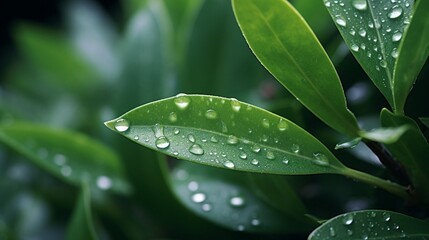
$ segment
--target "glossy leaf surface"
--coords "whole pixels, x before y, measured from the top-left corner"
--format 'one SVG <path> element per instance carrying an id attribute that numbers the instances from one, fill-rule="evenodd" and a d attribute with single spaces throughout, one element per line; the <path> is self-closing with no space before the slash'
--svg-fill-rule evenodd
<path id="1" fill-rule="evenodd" d="M 385 109 L 381 113 L 381 121 L 383 126 L 388 127 L 396 127 L 404 125 L 409 126 L 409 130 L 405 132 L 397 142 L 386 145 L 389 150 L 396 158 L 399 161 L 403 164 L 416 189 L 417 194 L 428 202 L 429 200 L 429 191 L 427 187 L 429 184 L 429 161 L 427 161 L 427 156 L 429 156 L 429 144 L 417 125 L 412 119 L 405 116 L 396 115 Z"/>
<path id="2" fill-rule="evenodd" d="M 27 158 L 40 168 L 69 183 L 79 186 L 83 180 L 89 181 L 92 187 L 96 187 L 102 190 L 109 190 L 120 193 L 129 193 L 130 187 L 124 177 L 123 170 L 118 158 L 115 154 L 105 147 L 81 134 L 76 133 L 63 130 L 55 129 L 40 125 L 24 123 L 17 123 L 10 125 L 0 126 L 0 141 L 15 151 Z"/>
<path id="3" fill-rule="evenodd" d="M 237 21 L 250 47 L 259 60 L 279 82 L 283 85 L 304 105 L 318 117 L 327 124 L 338 131 L 353 136 L 357 136 L 358 126 L 354 115 L 347 109 L 343 89 L 337 74 L 325 51 L 307 24 L 294 8 L 287 1 L 279 0 L 234 0 L 233 6 Z"/>
<path id="4" fill-rule="evenodd" d="M 393 94 L 394 85 L 393 74 L 395 62 L 397 57 L 399 44 L 405 28 L 409 22 L 412 12 L 414 1 L 410 0 L 399 1 L 381 0 L 323 0 L 344 40 L 359 63 L 377 87 L 383 94 L 393 108 L 396 109 Z"/>
<path id="5" fill-rule="evenodd" d="M 389 211 L 377 210 L 363 210 L 365 211 L 360 211 L 343 214 L 335 217 L 329 220 L 312 232 L 308 239 L 310 240 L 339 239 L 364 239 L 368 240 L 383 239 L 425 239 L 429 237 L 429 223 L 422 220 L 398 213 Z"/>
<path id="6" fill-rule="evenodd" d="M 345 168 L 326 147 L 315 138 L 304 130 L 286 119 L 254 106 L 232 99 L 210 96 L 180 94 L 174 97 L 147 104 L 130 111 L 118 118 L 105 123 L 109 128 L 142 145 L 177 158 L 213 166 L 244 171 L 265 173 L 284 174 L 300 174 L 339 173 Z"/>
<path id="7" fill-rule="evenodd" d="M 69 240 L 81 239 L 94 240 L 98 239 L 96 236 L 95 230 L 92 217 L 91 209 L 91 205 L 90 190 L 88 184 L 82 183 L 82 190 L 80 195 L 78 199 L 77 198 L 77 203 L 72 216 L 70 222 L 68 226 L 66 239 Z"/>
<path id="8" fill-rule="evenodd" d="M 381 128 L 370 130 L 372 131 L 362 132 L 360 135 L 364 138 L 374 141 L 389 144 L 396 142 L 409 128 L 408 126 L 404 125 L 403 126 L 391 127 Z"/>
<path id="9" fill-rule="evenodd" d="M 200 216 L 226 228 L 238 231 L 276 233 L 295 233 L 310 229 L 315 226 L 309 222 L 304 216 L 304 212 L 295 214 L 291 213 L 287 214 L 280 212 L 258 197 L 251 189 L 248 177 L 246 173 L 233 172 L 222 169 L 205 167 L 201 167 L 197 165 L 185 162 L 181 162 L 175 169 L 172 175 L 172 183 L 176 194 L 185 206 Z M 295 206 L 291 201 L 283 204 L 292 210 Z M 293 192 L 291 197 L 295 197 Z"/>
<path id="10" fill-rule="evenodd" d="M 404 105 L 408 95 L 416 79 L 427 59 L 429 54 L 429 19 L 427 13 L 429 6 L 429 1 L 419 1 L 416 3 L 415 10 L 410 24 L 404 35 L 400 48 L 398 59 L 395 68 L 393 78 L 393 83 L 394 99 L 396 107 L 395 109 L 399 112 L 403 112 Z"/>

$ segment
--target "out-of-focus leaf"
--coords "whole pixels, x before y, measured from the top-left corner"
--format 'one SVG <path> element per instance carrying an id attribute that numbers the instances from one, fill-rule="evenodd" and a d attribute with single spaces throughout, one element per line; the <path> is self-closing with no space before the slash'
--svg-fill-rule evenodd
<path id="1" fill-rule="evenodd" d="M 97 75 L 83 59 L 80 55 L 76 54 L 75 50 L 64 36 L 51 30 L 33 25 L 25 24 L 27 25 L 20 25 L 15 35 L 20 49 L 33 66 L 50 81 L 55 85 L 80 92 L 86 91 L 100 80 Z"/>
<path id="2" fill-rule="evenodd" d="M 377 210 L 363 210 L 365 211 L 360 211 L 343 214 L 330 219 L 311 233 L 308 239 L 311 240 L 346 239 L 363 239 L 367 240 L 386 239 L 411 239 L 415 240 L 420 239 L 425 239 L 429 237 L 429 223 L 422 220 L 398 213 L 389 211 Z"/>
<path id="3" fill-rule="evenodd" d="M 325 123 L 338 131 L 353 136 L 357 136 L 359 128 L 355 117 L 347 108 L 344 93 L 338 76 L 330 60 L 314 34 L 300 15 L 287 1 L 279 0 L 233 0 L 233 7 L 238 23 L 250 47 L 261 63 L 304 105 Z"/>
<path id="4" fill-rule="evenodd" d="M 203 167 L 193 164 L 181 162 L 175 169 L 172 175 L 172 183 L 176 194 L 185 206 L 200 216 L 226 228 L 241 231 L 269 233 L 297 233 L 311 229 L 314 225 L 304 217 L 303 213 L 299 214 L 295 214 L 291 211 L 287 214 L 278 211 L 262 200 L 250 190 L 247 174 L 228 171 L 222 169 Z M 284 205 L 288 208 L 292 209 L 296 206 L 285 202 Z"/>
<path id="5" fill-rule="evenodd" d="M 427 156 L 429 156 L 429 144 L 417 125 L 412 119 L 405 116 L 392 114 L 388 109 L 383 109 L 381 113 L 381 120 L 383 127 L 397 127 L 405 125 L 409 126 L 409 128 L 399 139 L 399 140 L 391 144 L 387 144 L 386 146 L 389 150 L 405 168 L 415 187 L 417 196 L 423 199 L 427 202 L 429 202 L 429 190 L 427 186 L 429 185 L 429 161 L 427 161 Z"/>
<path id="6" fill-rule="evenodd" d="M 395 105 L 395 110 L 400 113 L 402 113 L 408 95 L 419 73 L 426 61 L 429 55 L 429 19 L 427 15 L 427 11 L 429 8 L 429 1 L 424 1 L 420 0 L 416 4 L 414 13 L 410 24 L 404 35 L 399 51 L 394 53 L 399 55 L 395 67 L 393 77 L 393 90 Z"/>
<path id="7" fill-rule="evenodd" d="M 360 134 L 363 138 L 378 142 L 387 144 L 391 144 L 397 141 L 409 128 L 407 125 L 402 125 L 404 126 L 390 127 L 374 129 L 370 131 L 361 132 Z"/>
<path id="8" fill-rule="evenodd" d="M 80 186 L 82 180 L 90 181 L 91 187 L 96 187 L 102 190 L 110 190 L 115 192 L 124 194 L 129 193 L 130 187 L 124 177 L 122 166 L 117 156 L 111 151 L 97 142 L 81 134 L 63 130 L 55 129 L 40 125 L 25 123 L 14 123 L 14 124 L 0 126 L 0 142 L 27 158 L 39 167 L 59 178 L 69 183 Z"/>
<path id="9" fill-rule="evenodd" d="M 358 138 L 353 139 L 349 141 L 336 144 L 335 149 L 335 150 L 342 149 L 353 148 L 357 146 L 361 141 L 362 140 L 359 136 Z"/>
<path id="10" fill-rule="evenodd" d="M 421 117 L 423 118 L 420 118 L 420 120 L 428 129 L 429 127 L 429 118 L 425 117 Z"/>
<path id="11" fill-rule="evenodd" d="M 288 120 L 260 108 L 232 99 L 201 95 L 188 95 L 180 94 L 177 96 L 146 104 L 130 111 L 118 118 L 104 123 L 111 129 L 144 146 L 175 157 L 207 165 L 251 172 L 283 174 L 302 174 L 341 173 L 345 168 L 327 148 L 309 133 Z"/>
<path id="12" fill-rule="evenodd" d="M 82 191 L 78 199 L 77 198 L 77 203 L 72 216 L 70 222 L 68 226 L 66 240 L 72 240 L 80 239 L 95 240 L 99 238 L 96 235 L 92 217 L 90 197 L 90 190 L 88 184 L 82 183 Z"/>
<path id="13" fill-rule="evenodd" d="M 350 48 L 352 53 L 377 87 L 389 102 L 393 109 L 396 109 L 393 93 L 394 83 L 393 74 L 397 51 L 403 33 L 409 21 L 412 14 L 413 4 L 413 0 L 396 1 L 382 0 L 355 0 L 351 1 L 339 0 L 323 0 L 344 40 Z"/>

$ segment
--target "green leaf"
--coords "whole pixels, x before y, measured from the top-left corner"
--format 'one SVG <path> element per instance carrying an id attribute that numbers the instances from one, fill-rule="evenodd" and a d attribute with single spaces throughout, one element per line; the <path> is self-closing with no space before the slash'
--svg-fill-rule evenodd
<path id="1" fill-rule="evenodd" d="M 384 239 L 425 239 L 429 237 L 428 228 L 429 230 L 429 223 L 422 220 L 398 213 L 389 211 L 377 210 L 364 210 L 343 214 L 332 218 L 316 229 L 311 233 L 308 239 L 310 240 L 337 239 L 363 239 L 367 240 Z"/>
<path id="2" fill-rule="evenodd" d="M 175 97 L 165 99 L 147 104 L 134 109 L 118 118 L 105 123 L 109 128 L 142 145 L 174 157 L 212 166 L 221 167 L 243 171 L 280 174 L 302 174 L 339 173 L 345 168 L 326 147 L 315 138 L 304 130 L 288 120 L 254 106 L 232 99 L 211 96 L 179 94 Z"/>
<path id="3" fill-rule="evenodd" d="M 329 0 L 323 0 L 344 40 L 351 50 L 352 53 L 377 87 L 389 102 L 393 109 L 396 109 L 394 97 L 393 98 L 394 85 L 393 72 L 400 40 L 412 14 L 413 4 L 414 0 L 406 0 L 399 2 L 387 0 L 357 0 L 349 1 L 341 0 L 337 1 Z"/>
<path id="4" fill-rule="evenodd" d="M 412 119 L 405 116 L 394 114 L 384 108 L 381 113 L 381 122 L 384 127 L 396 127 L 406 125 L 410 128 L 400 137 L 398 141 L 391 144 L 387 144 L 386 146 L 389 150 L 405 168 L 415 187 L 417 196 L 423 199 L 427 202 L 429 202 L 429 190 L 427 186 L 429 185 L 429 161 L 427 161 L 427 156 L 429 156 L 429 144 L 417 125 Z"/>
<path id="5" fill-rule="evenodd" d="M 80 186 L 82 180 L 90 181 L 91 187 L 96 187 L 102 190 L 110 190 L 115 192 L 124 194 L 129 193 L 130 187 L 124 177 L 122 166 L 117 156 L 111 151 L 99 143 L 81 134 L 68 131 L 50 128 L 45 126 L 27 123 L 15 123 L 11 125 L 4 125 L 0 126 L 0 142 L 22 155 L 42 169 L 63 180 L 73 185 Z"/>
<path id="6" fill-rule="evenodd" d="M 402 43 L 401 43 L 397 62 L 396 63 L 393 76 L 393 90 L 395 105 L 395 112 L 402 113 L 408 95 L 418 75 L 426 61 L 429 55 L 429 19 L 427 16 L 427 11 L 429 8 L 429 1 L 421 1 L 416 2 L 414 13 L 410 25 L 404 34 Z"/>
<path id="7" fill-rule="evenodd" d="M 391 144 L 395 142 L 409 129 L 409 125 L 401 125 L 403 126 L 392 127 L 380 128 L 374 129 L 370 131 L 360 133 L 361 137 L 374 141 L 387 144 Z"/>
<path id="8" fill-rule="evenodd" d="M 304 213 L 298 214 L 280 212 L 259 198 L 251 189 L 247 174 L 243 173 L 229 171 L 222 169 L 206 167 L 185 162 L 181 162 L 175 169 L 172 175 L 172 184 L 176 195 L 186 207 L 201 217 L 229 229 L 241 231 L 267 233 L 297 233 L 310 230 L 315 225 L 310 222 L 304 217 Z M 287 207 L 291 209 L 295 207 L 290 201 L 283 204 Z"/>
<path id="9" fill-rule="evenodd" d="M 96 236 L 95 230 L 92 218 L 90 198 L 90 190 L 88 184 L 82 183 L 82 191 L 77 201 L 77 204 L 67 229 L 66 239 L 69 240 L 83 239 L 94 240 L 98 239 Z"/>
<path id="10" fill-rule="evenodd" d="M 422 117 L 420 118 L 419 118 L 422 123 L 428 128 L 429 128 L 429 118 L 427 117 Z"/>
<path id="11" fill-rule="evenodd" d="M 233 7 L 238 23 L 250 47 L 259 60 L 277 79 L 283 85 L 313 113 L 328 125 L 338 131 L 356 137 L 359 129 L 355 117 L 347 108 L 343 90 L 338 76 L 326 53 L 307 24 L 288 2 L 283 0 L 233 0 Z"/>

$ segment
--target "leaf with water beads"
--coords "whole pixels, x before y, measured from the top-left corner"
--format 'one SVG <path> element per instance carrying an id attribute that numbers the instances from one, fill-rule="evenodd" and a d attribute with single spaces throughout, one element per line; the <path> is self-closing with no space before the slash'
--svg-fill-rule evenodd
<path id="1" fill-rule="evenodd" d="M 345 168 L 326 147 L 315 138 L 304 130 L 288 120 L 260 108 L 232 99 L 211 96 L 179 94 L 175 97 L 165 99 L 147 104 L 132 110 L 118 118 L 105 123 L 109 128 L 142 145 L 177 158 L 217 167 L 252 172 L 295 175 L 297 174 L 342 173 Z M 178 117 L 173 121 L 168 117 L 173 113 Z"/>
<path id="2" fill-rule="evenodd" d="M 97 142 L 81 134 L 63 130 L 55 129 L 40 125 L 25 123 L 13 123 L 15 124 L 4 126 L 0 126 L 0 141 L 4 144 L 33 162 L 37 166 L 59 178 L 67 182 L 77 186 L 81 185 L 82 180 L 89 181 L 91 187 L 115 192 L 125 194 L 130 193 L 130 186 L 125 178 L 122 166 L 116 154 Z M 118 130 L 123 130 L 120 126 Z"/>
<path id="3" fill-rule="evenodd" d="M 412 15 L 414 0 L 408 0 L 398 1 L 384 0 L 324 0 L 325 4 L 344 40 L 351 50 L 352 53 L 377 87 L 387 99 L 391 106 L 395 109 L 395 104 L 393 88 L 394 86 L 393 73 L 400 41 Z"/>
<path id="4" fill-rule="evenodd" d="M 365 240 L 378 239 L 424 239 L 429 238 L 429 223 L 422 220 L 398 213 L 389 211 L 379 210 L 362 210 L 364 211 L 359 211 L 342 214 L 327 221 L 311 233 L 308 239 L 310 240 L 345 239 L 361 239 Z"/>
<path id="5" fill-rule="evenodd" d="M 189 163 L 181 161 L 174 169 L 172 173 L 171 185 L 176 196 L 186 207 L 199 216 L 216 224 L 235 231 L 255 232 L 264 233 L 297 233 L 310 230 L 316 225 L 304 216 L 305 212 L 297 211 L 296 207 L 300 208 L 301 202 L 297 199 L 294 192 L 290 192 L 286 195 L 287 201 L 282 203 L 284 208 L 288 208 L 290 211 L 284 212 L 272 207 L 269 201 L 260 198 L 253 190 L 249 181 L 249 174 L 237 172 L 228 171 L 224 169 L 213 168 Z M 286 182 L 286 187 L 289 187 Z"/>

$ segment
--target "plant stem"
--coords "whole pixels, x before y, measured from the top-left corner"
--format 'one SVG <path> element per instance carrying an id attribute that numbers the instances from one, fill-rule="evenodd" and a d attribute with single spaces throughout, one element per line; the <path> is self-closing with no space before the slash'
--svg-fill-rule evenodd
<path id="1" fill-rule="evenodd" d="M 345 175 L 354 179 L 383 189 L 391 193 L 401 197 L 407 200 L 411 200 L 411 196 L 408 192 L 408 188 L 405 187 L 396 183 L 385 180 L 364 172 L 361 172 L 347 167 L 343 170 L 342 171 L 343 175 Z"/>

